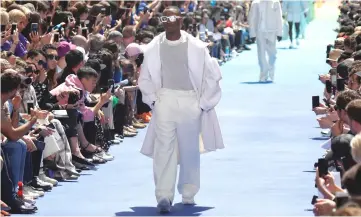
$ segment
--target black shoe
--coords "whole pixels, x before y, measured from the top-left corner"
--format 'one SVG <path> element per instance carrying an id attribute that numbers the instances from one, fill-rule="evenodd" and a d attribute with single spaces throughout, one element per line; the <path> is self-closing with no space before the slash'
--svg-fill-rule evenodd
<path id="1" fill-rule="evenodd" d="M 42 189 L 44 191 L 48 191 L 52 189 L 52 185 L 42 182 L 37 176 L 33 178 L 31 183 L 31 187 L 32 185 L 33 187 Z"/>
<path id="2" fill-rule="evenodd" d="M 87 159 L 80 158 L 74 155 L 72 155 L 72 160 L 75 162 L 88 166 L 94 167 L 96 166 Z"/>
<path id="3" fill-rule="evenodd" d="M 94 167 L 85 165 L 77 162 L 75 161 L 72 162 L 74 166 L 75 166 L 78 171 L 79 169 L 81 173 L 82 170 L 96 170 L 96 169 L 95 165 Z"/>
<path id="4" fill-rule="evenodd" d="M 246 45 L 243 45 L 242 49 L 243 47 L 243 50 L 247 50 L 247 51 L 252 49 L 250 48 Z"/>
<path id="5" fill-rule="evenodd" d="M 16 195 L 13 201 L 9 203 L 8 204 L 11 209 L 9 212 L 12 214 L 32 214 L 36 212 L 37 208 L 36 206 L 26 203 L 20 198 Z"/>

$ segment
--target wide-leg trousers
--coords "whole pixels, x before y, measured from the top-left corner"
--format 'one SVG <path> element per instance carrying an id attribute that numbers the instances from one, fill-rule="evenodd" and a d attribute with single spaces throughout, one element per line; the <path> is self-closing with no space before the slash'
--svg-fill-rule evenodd
<path id="1" fill-rule="evenodd" d="M 201 121 L 201 115 L 202 111 L 195 91 L 186 91 L 166 89 L 162 88 L 157 94 L 158 98 L 154 106 L 154 111 L 156 138 L 155 140 L 153 166 L 155 186 L 155 194 L 158 202 L 162 199 L 166 198 L 173 202 L 174 196 L 178 162 L 180 166 L 178 184 L 178 191 L 183 197 L 190 198 L 195 196 L 199 189 L 200 185 L 200 163 L 199 140 Z"/>

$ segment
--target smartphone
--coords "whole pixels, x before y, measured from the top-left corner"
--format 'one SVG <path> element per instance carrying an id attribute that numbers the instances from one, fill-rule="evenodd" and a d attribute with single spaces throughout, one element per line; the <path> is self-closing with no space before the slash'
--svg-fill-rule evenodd
<path id="1" fill-rule="evenodd" d="M 52 16 L 47 16 L 46 21 L 49 25 L 50 24 L 52 19 Z"/>
<path id="2" fill-rule="evenodd" d="M 59 42 L 59 33 L 57 32 L 55 33 L 54 34 L 54 38 L 53 42 Z"/>
<path id="3" fill-rule="evenodd" d="M 312 108 L 319 107 L 320 105 L 319 101 L 320 102 L 319 96 L 312 96 Z"/>
<path id="4" fill-rule="evenodd" d="M 84 23 L 84 27 L 87 27 L 90 22 L 89 20 L 85 20 Z"/>
<path id="5" fill-rule="evenodd" d="M 1 206 L 1 211 L 7 211 L 5 212 L 11 211 L 11 207 L 5 207 Z"/>
<path id="6" fill-rule="evenodd" d="M 106 9 L 104 8 L 102 8 L 100 13 L 104 16 L 106 12 Z"/>
<path id="7" fill-rule="evenodd" d="M 317 202 L 318 196 L 314 195 L 311 201 L 312 206 L 313 205 Z"/>
<path id="8" fill-rule="evenodd" d="M 329 108 L 331 107 L 330 104 L 326 99 L 325 97 L 323 100 L 326 106 Z"/>
<path id="9" fill-rule="evenodd" d="M 33 72 L 33 68 L 30 66 L 29 66 L 25 68 L 25 72 L 26 74 L 31 73 Z"/>
<path id="10" fill-rule="evenodd" d="M 111 14 L 111 7 L 106 7 L 105 10 L 105 16 L 110 16 Z"/>
<path id="11" fill-rule="evenodd" d="M 102 94 L 106 93 L 109 89 L 109 87 L 102 87 L 100 90 L 101 95 Z"/>
<path id="12" fill-rule="evenodd" d="M 318 167 L 319 177 L 323 177 L 327 175 L 328 173 L 328 163 L 326 159 L 322 158 L 318 159 Z"/>
<path id="13" fill-rule="evenodd" d="M 108 82 L 108 88 L 112 90 L 111 91 L 113 94 L 115 90 L 114 83 L 115 83 L 114 79 L 109 79 Z"/>
<path id="14" fill-rule="evenodd" d="M 326 89 L 327 93 L 330 93 L 331 95 L 332 91 L 332 82 L 330 80 L 326 80 L 325 86 L 326 84 Z"/>
<path id="15" fill-rule="evenodd" d="M 13 35 L 17 28 L 17 23 L 13 23 L 11 29 L 11 35 Z"/>
<path id="16" fill-rule="evenodd" d="M 336 193 L 335 197 L 336 195 L 335 201 L 336 203 L 336 207 L 339 208 L 341 207 L 349 201 L 349 195 L 347 193 L 341 192 L 336 192 Z"/>
<path id="17" fill-rule="evenodd" d="M 1 32 L 5 32 L 6 30 L 6 25 L 1 25 L 1 31 L 0 29 Z"/>
<path id="18" fill-rule="evenodd" d="M 88 35 L 87 36 L 88 33 L 88 29 L 86 28 L 82 28 L 82 34 L 86 39 Z"/>
<path id="19" fill-rule="evenodd" d="M 38 23 L 32 23 L 31 26 L 31 32 L 38 32 Z"/>
<path id="20" fill-rule="evenodd" d="M 338 92 L 346 90 L 345 89 L 345 82 L 343 78 L 339 78 L 338 80 L 337 78 L 337 87 L 336 85 L 337 89 Z"/>
<path id="21" fill-rule="evenodd" d="M 28 114 L 31 114 L 31 109 L 34 109 L 34 103 L 32 102 L 27 102 L 28 112 Z"/>

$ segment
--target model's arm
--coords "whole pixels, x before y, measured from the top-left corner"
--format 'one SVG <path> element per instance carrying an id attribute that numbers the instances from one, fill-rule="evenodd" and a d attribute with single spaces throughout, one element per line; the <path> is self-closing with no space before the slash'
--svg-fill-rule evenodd
<path id="1" fill-rule="evenodd" d="M 222 77 L 219 65 L 216 59 L 210 57 L 208 50 L 207 48 L 205 51 L 204 72 L 202 84 L 202 91 L 200 99 L 200 106 L 202 110 L 207 111 L 213 109 L 219 102 L 221 98 L 221 94 L 220 81 Z"/>
<path id="2" fill-rule="evenodd" d="M 140 75 L 138 81 L 138 86 L 142 93 L 142 101 L 148 105 L 152 108 L 153 108 L 154 103 L 156 100 L 156 89 L 152 81 L 150 73 L 148 69 L 148 60 L 147 55 L 144 55 L 144 59 L 143 63 L 141 67 Z"/>
<path id="3" fill-rule="evenodd" d="M 279 1 L 277 3 L 277 7 L 279 11 L 278 14 L 279 12 L 279 17 L 278 15 L 276 19 L 277 25 L 277 36 L 282 37 L 283 33 L 282 35 L 283 29 L 283 24 L 282 11 L 282 7 Z"/>
<path id="4" fill-rule="evenodd" d="M 252 3 L 248 18 L 249 28 L 250 38 L 252 38 L 256 37 L 256 34 L 258 22 L 258 4 L 254 3 Z"/>

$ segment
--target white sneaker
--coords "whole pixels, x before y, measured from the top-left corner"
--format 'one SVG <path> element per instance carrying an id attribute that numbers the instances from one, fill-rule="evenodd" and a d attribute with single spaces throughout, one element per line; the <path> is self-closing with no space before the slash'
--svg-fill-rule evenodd
<path id="1" fill-rule="evenodd" d="M 296 39 L 296 45 L 299 46 L 300 44 L 299 39 Z"/>
<path id="2" fill-rule="evenodd" d="M 182 203 L 185 205 L 195 205 L 194 197 L 189 198 L 183 197 L 182 198 Z"/>
<path id="3" fill-rule="evenodd" d="M 39 195 L 36 193 L 31 191 L 30 187 L 28 186 L 24 186 L 23 189 L 23 193 L 24 197 L 27 197 L 36 199 L 41 195 Z"/>
<path id="4" fill-rule="evenodd" d="M 44 196 L 45 193 L 42 191 L 36 190 L 34 189 L 30 186 L 24 186 L 24 192 L 26 189 L 26 191 L 34 194 L 39 196 L 40 197 Z"/>
<path id="5" fill-rule="evenodd" d="M 39 182 L 42 184 L 46 185 L 50 185 L 51 187 L 52 189 L 53 187 L 53 185 L 51 183 L 47 182 L 44 181 L 39 178 Z"/>
<path id="6" fill-rule="evenodd" d="M 39 174 L 39 178 L 41 181 L 52 185 L 52 187 L 57 185 L 58 183 L 58 181 L 54 179 L 52 179 L 48 177 L 43 173 L 41 174 Z"/>
<path id="7" fill-rule="evenodd" d="M 158 210 L 158 212 L 162 214 L 169 213 L 171 209 L 171 203 L 169 199 L 165 198 L 163 199 L 161 199 L 157 206 Z"/>

